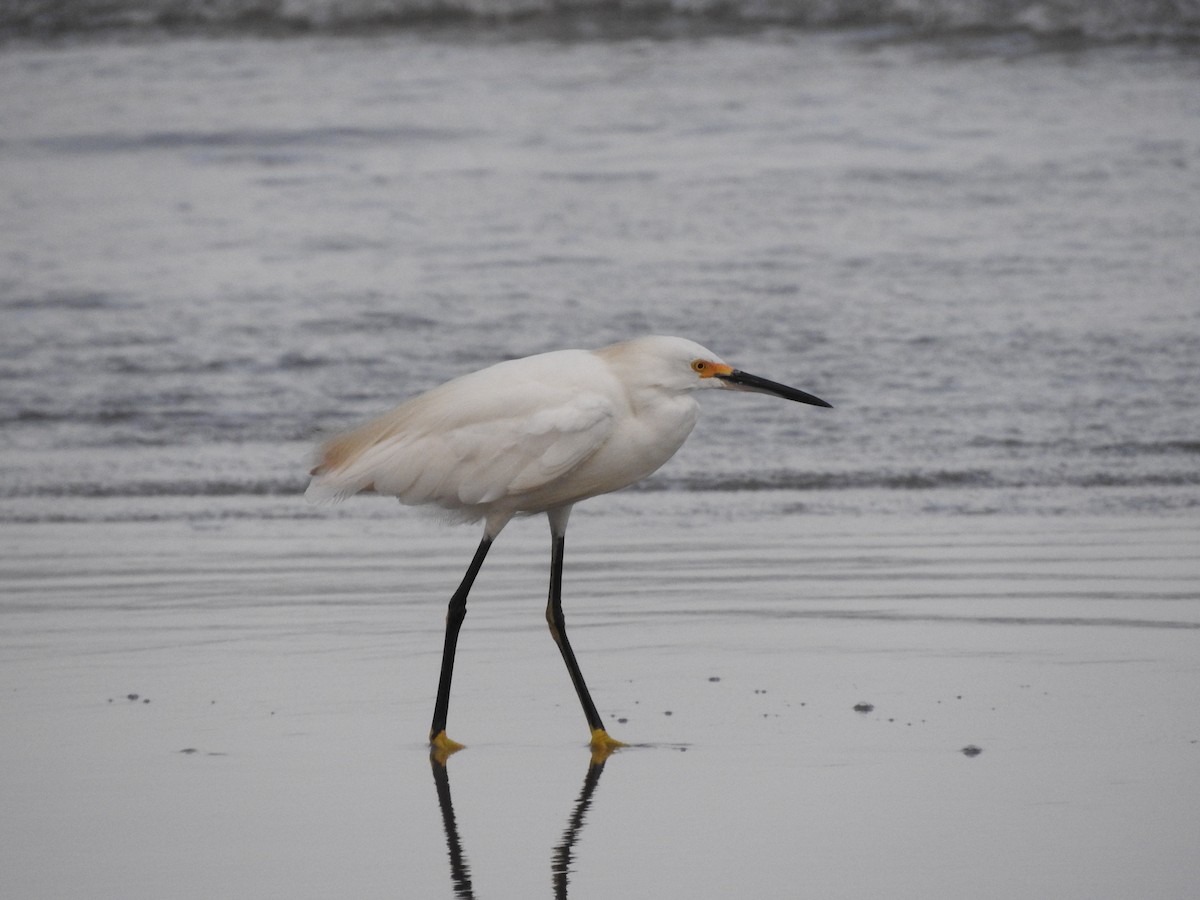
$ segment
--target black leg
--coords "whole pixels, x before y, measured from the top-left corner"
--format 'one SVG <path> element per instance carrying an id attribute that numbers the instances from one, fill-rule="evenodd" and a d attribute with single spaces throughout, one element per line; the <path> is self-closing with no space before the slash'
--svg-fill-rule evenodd
<path id="1" fill-rule="evenodd" d="M 562 572 L 566 537 L 560 534 L 553 534 L 551 575 L 546 617 L 552 635 L 564 659 L 592 734 L 592 748 L 606 754 L 616 747 L 624 745 L 608 736 L 588 690 L 567 636 L 561 600 Z"/>
<path id="2" fill-rule="evenodd" d="M 440 678 L 430 735 L 430 741 L 436 745 L 451 744 L 440 749 L 457 749 L 461 746 L 449 741 L 445 734 L 456 646 L 460 629 L 466 613 L 466 603 L 468 594 L 490 548 L 492 540 L 486 534 L 481 541 L 462 581 L 450 601 L 447 612 L 445 640 Z"/>

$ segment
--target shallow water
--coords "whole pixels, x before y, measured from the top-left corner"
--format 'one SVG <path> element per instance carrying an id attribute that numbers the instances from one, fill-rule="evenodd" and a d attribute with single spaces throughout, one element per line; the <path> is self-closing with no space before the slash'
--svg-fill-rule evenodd
<path id="1" fill-rule="evenodd" d="M 774 894 L 797 885 L 818 896 L 1182 897 L 1194 882 L 1200 724 L 1194 701 L 1200 630 L 1196 523 L 1183 520 L 764 516 L 751 495 L 728 495 L 724 530 L 702 525 L 664 493 L 600 500 L 576 514 L 568 553 L 566 603 L 573 640 L 610 731 L 637 745 L 608 760 L 580 820 L 575 818 L 589 768 L 585 724 L 542 618 L 547 542 L 541 522 L 517 523 L 501 537 L 477 584 L 462 637 L 449 730 L 470 746 L 447 762 L 453 844 L 423 741 L 437 676 L 443 602 L 474 544 L 472 532 L 431 530 L 412 518 L 147 523 L 3 525 L 6 626 L 2 634 L 4 841 L 10 861 L 0 876 L 6 896 L 538 896 Z"/>

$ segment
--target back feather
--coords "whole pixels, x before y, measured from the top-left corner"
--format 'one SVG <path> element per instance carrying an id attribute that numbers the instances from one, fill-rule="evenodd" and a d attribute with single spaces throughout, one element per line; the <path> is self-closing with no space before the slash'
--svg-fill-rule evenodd
<path id="1" fill-rule="evenodd" d="M 546 487 L 594 454 L 610 435 L 614 422 L 613 402 L 602 393 L 581 387 L 595 382 L 597 362 L 574 361 L 585 377 L 562 379 L 562 366 L 550 365 L 543 374 L 531 363 L 543 357 L 511 361 L 456 379 L 325 443 L 305 496 L 312 502 L 334 502 L 367 490 L 398 497 L 403 504 L 434 504 L 471 520 L 484 516 L 488 505 L 512 500 L 512 510 L 522 511 L 520 496 Z"/>

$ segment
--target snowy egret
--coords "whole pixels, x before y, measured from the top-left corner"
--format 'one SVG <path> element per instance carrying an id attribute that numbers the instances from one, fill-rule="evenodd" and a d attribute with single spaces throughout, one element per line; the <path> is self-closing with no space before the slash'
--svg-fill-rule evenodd
<path id="1" fill-rule="evenodd" d="M 831 405 L 811 394 L 734 369 L 701 345 L 678 337 L 650 336 L 591 351 L 563 350 L 502 362 L 445 383 L 322 445 L 307 493 L 310 500 L 331 502 L 362 491 L 394 496 L 404 504 L 437 506 L 462 522 L 483 521 L 485 532 L 463 579 L 449 602 L 442 665 L 430 736 L 434 749 L 447 754 L 463 746 L 447 738 L 446 727 L 455 652 L 469 591 L 495 538 L 514 516 L 547 513 L 552 535 L 552 564 L 546 618 L 553 637 L 563 657 L 590 728 L 592 749 L 604 753 L 622 744 L 609 736 L 592 700 L 567 637 L 561 602 L 562 573 L 566 526 L 573 503 L 623 488 L 653 473 L 675 454 L 695 425 L 699 413 L 694 391 L 711 388 L 758 392 L 825 408 Z"/>

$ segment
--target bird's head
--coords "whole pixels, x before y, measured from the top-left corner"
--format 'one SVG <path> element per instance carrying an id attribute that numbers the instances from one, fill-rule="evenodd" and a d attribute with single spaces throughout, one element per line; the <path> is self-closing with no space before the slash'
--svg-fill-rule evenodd
<path id="1" fill-rule="evenodd" d="M 769 394 L 786 399 L 821 407 L 832 407 L 829 403 L 809 393 L 736 369 L 702 346 L 686 339 L 671 337 L 650 337 L 628 343 L 637 348 L 643 360 L 661 370 L 665 386 L 684 391 L 712 388 Z"/>

